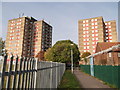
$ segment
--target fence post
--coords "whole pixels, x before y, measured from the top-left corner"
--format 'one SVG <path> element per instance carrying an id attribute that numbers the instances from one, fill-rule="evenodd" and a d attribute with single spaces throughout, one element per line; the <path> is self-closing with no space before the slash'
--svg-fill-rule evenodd
<path id="1" fill-rule="evenodd" d="M 23 65 L 22 67 L 23 59 L 23 57 L 21 57 L 20 59 L 20 63 L 19 67 L 20 65 L 19 70 L 20 74 L 19 72 L 18 84 L 18 89 L 20 89 L 22 84 L 21 81 L 22 83 L 22 69 Z"/>
<path id="2" fill-rule="evenodd" d="M 2 74 L 3 66 L 4 58 L 6 57 L 0 56 L 0 61 L 1 65 L 0 72 L 0 90 L 2 89 Z"/>
<path id="3" fill-rule="evenodd" d="M 13 64 L 13 60 L 14 56 L 12 54 L 11 56 L 10 65 L 9 66 L 10 68 L 8 72 L 10 73 L 8 76 L 8 83 L 7 88 L 12 88 L 10 87 L 11 85 L 10 86 L 11 76 L 13 75 L 11 75 Z"/>
<path id="4" fill-rule="evenodd" d="M 29 71 L 28 82 L 28 88 L 30 88 L 31 78 L 31 71 L 30 73 Z M 28 70 L 30 71 L 31 69 L 31 64 L 32 60 L 31 62 L 32 58 L 30 58 L 29 62 L 29 66 Z"/>
<path id="5" fill-rule="evenodd" d="M 24 61 L 24 64 L 22 72 L 23 73 L 22 80 L 22 89 L 26 88 L 24 87 L 25 85 L 25 74 L 26 62 L 27 58 L 25 57 L 23 61 Z"/>
<path id="6" fill-rule="evenodd" d="M 17 80 L 16 82 L 17 77 L 17 73 L 18 65 L 18 56 L 16 56 L 16 59 L 15 70 L 14 80 L 13 89 L 15 89 L 17 85 Z"/>
<path id="7" fill-rule="evenodd" d="M 28 57 L 26 61 L 26 72 L 27 70 L 26 75 L 26 76 L 25 80 L 26 78 L 25 83 L 25 88 L 28 88 L 28 76 L 29 72 L 28 74 L 29 61 L 30 58 Z"/>
<path id="8" fill-rule="evenodd" d="M 58 81 L 58 76 L 59 78 L 58 71 L 58 62 L 55 62 L 56 66 L 55 69 L 56 67 L 56 87 L 57 89 Z"/>
<path id="9" fill-rule="evenodd" d="M 35 58 L 35 75 L 34 84 L 34 88 L 36 88 L 36 82 L 37 78 L 36 80 L 37 74 L 37 64 L 38 58 Z"/>
<path id="10" fill-rule="evenodd" d="M 50 68 L 51 66 L 50 73 L 50 90 L 52 87 L 52 64 L 53 64 L 51 60 L 50 63 Z"/>
<path id="11" fill-rule="evenodd" d="M 94 62 L 93 64 L 94 59 L 92 55 L 90 58 L 90 68 L 91 76 L 94 76 L 94 64 L 93 66 Z"/>

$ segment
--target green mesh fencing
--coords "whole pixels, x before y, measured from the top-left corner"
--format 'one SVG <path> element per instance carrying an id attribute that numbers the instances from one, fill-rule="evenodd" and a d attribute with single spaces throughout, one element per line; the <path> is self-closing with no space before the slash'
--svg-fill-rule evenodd
<path id="1" fill-rule="evenodd" d="M 101 80 L 110 84 L 118 88 L 120 88 L 120 66 L 116 66 L 106 65 L 94 65 L 94 76 L 97 78 L 101 79 Z M 86 73 L 90 74 L 90 65 L 80 65 L 81 70 L 85 72 Z"/>
<path id="2" fill-rule="evenodd" d="M 85 72 L 85 73 L 90 74 L 90 66 L 88 65 L 80 65 L 80 69 Z"/>

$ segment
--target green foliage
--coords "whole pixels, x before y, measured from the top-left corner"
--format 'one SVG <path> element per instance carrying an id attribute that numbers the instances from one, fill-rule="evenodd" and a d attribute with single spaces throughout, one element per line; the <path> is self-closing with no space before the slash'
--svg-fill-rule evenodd
<path id="1" fill-rule="evenodd" d="M 87 61 L 86 57 L 92 54 L 89 52 L 84 52 L 81 56 L 82 59 L 83 57 L 85 62 L 87 65 Z"/>
<path id="2" fill-rule="evenodd" d="M 73 51 L 73 58 L 74 60 L 72 61 L 77 62 L 79 60 L 79 56 L 80 54 L 78 48 L 76 44 L 69 40 L 64 40 L 60 41 L 56 42 L 56 43 L 53 47 L 48 49 L 45 53 L 45 59 L 49 61 L 60 62 L 67 63 L 65 62 L 70 62 L 71 58 L 71 48 Z M 71 45 L 72 44 L 74 45 Z"/>
<path id="3" fill-rule="evenodd" d="M 84 52 L 81 57 L 84 58 L 92 54 L 89 52 Z"/>
<path id="4" fill-rule="evenodd" d="M 5 40 L 4 42 L 0 36 L 0 54 L 1 56 L 3 52 L 2 49 L 4 49 L 5 45 Z"/>

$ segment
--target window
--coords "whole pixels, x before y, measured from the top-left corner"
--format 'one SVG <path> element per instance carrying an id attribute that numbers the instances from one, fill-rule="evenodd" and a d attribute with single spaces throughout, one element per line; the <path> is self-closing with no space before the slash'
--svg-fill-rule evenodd
<path id="1" fill-rule="evenodd" d="M 98 36 L 98 34 L 95 35 Z"/>
<path id="2" fill-rule="evenodd" d="M 94 29 L 94 27 L 91 28 Z"/>
<path id="3" fill-rule="evenodd" d="M 85 32 L 82 33 L 85 34 Z"/>
<path id="4" fill-rule="evenodd" d="M 120 53 L 118 53 L 118 57 L 120 57 Z"/>
<path id="5" fill-rule="evenodd" d="M 88 22 L 88 20 L 85 21 Z"/>
<path id="6" fill-rule="evenodd" d="M 89 41 L 89 39 L 86 40 Z"/>
<path id="7" fill-rule="evenodd" d="M 82 22 L 85 23 L 85 21 Z"/>
<path id="8" fill-rule="evenodd" d="M 94 33 L 94 30 L 92 30 L 92 33 Z"/>
<path id="9" fill-rule="evenodd" d="M 112 40 L 109 41 L 112 42 Z"/>
<path id="10" fill-rule="evenodd" d="M 108 30 L 111 31 L 111 29 Z"/>
<path id="11" fill-rule="evenodd" d="M 95 44 L 95 42 L 92 42 L 92 44 Z"/>
<path id="12" fill-rule="evenodd" d="M 97 21 L 97 19 L 94 20 Z"/>
<path id="13" fill-rule="evenodd" d="M 108 33 L 105 34 L 108 35 Z"/>
<path id="14" fill-rule="evenodd" d="M 83 48 L 86 49 L 86 47 Z"/>
<path id="15" fill-rule="evenodd" d="M 107 23 L 104 24 L 107 25 Z"/>
<path id="16" fill-rule="evenodd" d="M 91 35 L 94 37 L 94 34 Z"/>
<path id="17" fill-rule="evenodd" d="M 98 26 L 95 26 L 95 28 L 98 28 Z"/>
<path id="18" fill-rule="evenodd" d="M 95 32 L 98 32 L 98 30 L 95 30 Z"/>
<path id="19" fill-rule="evenodd" d="M 95 50 L 92 51 L 95 52 Z"/>
<path id="20" fill-rule="evenodd" d="M 110 25 L 111 23 L 112 22 L 107 23 Z"/>
<path id="21" fill-rule="evenodd" d="M 14 37 L 10 38 L 13 39 L 14 39 Z"/>
<path id="22" fill-rule="evenodd" d="M 13 34 L 10 34 L 10 36 L 13 36 Z"/>
<path id="23" fill-rule="evenodd" d="M 85 24 L 82 25 L 85 26 Z"/>
<path id="24" fill-rule="evenodd" d="M 98 40 L 98 38 L 95 39 Z"/>
<path id="25" fill-rule="evenodd" d="M 109 53 L 109 57 L 112 57 L 112 55 L 113 54 Z"/>
<path id="26" fill-rule="evenodd" d="M 16 37 L 16 39 L 19 39 L 21 37 Z"/>
<path id="27" fill-rule="evenodd" d="M 86 43 L 83 44 L 86 45 Z"/>
<path id="28" fill-rule="evenodd" d="M 112 37 L 108 37 L 111 39 L 112 39 Z"/>
<path id="29" fill-rule="evenodd" d="M 89 49 L 89 46 L 87 46 L 87 49 Z"/>
<path id="30" fill-rule="evenodd" d="M 86 41 L 86 39 L 82 40 L 85 41 Z"/>
<path id="31" fill-rule="evenodd" d="M 20 33 L 16 33 L 16 35 L 20 35 Z"/>
<path id="32" fill-rule="evenodd" d="M 111 26 L 108 27 L 111 28 Z"/>
<path id="33" fill-rule="evenodd" d="M 85 28 L 82 29 L 85 30 Z"/>
<path id="34" fill-rule="evenodd" d="M 95 19 L 90 20 L 93 22 L 94 20 Z"/>
<path id="35" fill-rule="evenodd" d="M 91 24 L 94 25 L 94 23 Z"/>
<path id="36" fill-rule="evenodd" d="M 112 35 L 112 33 L 109 33 L 109 35 Z"/>
<path id="37" fill-rule="evenodd" d="M 85 25 L 88 26 L 88 24 Z"/>
<path id="38" fill-rule="evenodd" d="M 89 43 L 86 44 L 89 45 Z"/>
<path id="39" fill-rule="evenodd" d="M 95 48 L 95 46 L 92 47 Z"/>
<path id="40" fill-rule="evenodd" d="M 108 37 L 105 38 L 108 39 Z"/>
<path id="41" fill-rule="evenodd" d="M 94 38 L 91 39 L 94 40 Z"/>
<path id="42" fill-rule="evenodd" d="M 94 24 L 97 25 L 97 22 Z"/>
<path id="43" fill-rule="evenodd" d="M 86 50 L 83 51 L 86 52 Z"/>
<path id="44" fill-rule="evenodd" d="M 108 32 L 108 30 L 105 31 Z"/>
<path id="45" fill-rule="evenodd" d="M 89 35 L 86 36 L 89 37 Z"/>
<path id="46" fill-rule="evenodd" d="M 87 30 L 90 28 L 86 27 L 86 31 Z"/>
<path id="47" fill-rule="evenodd" d="M 87 30 L 86 33 L 89 33 Z"/>

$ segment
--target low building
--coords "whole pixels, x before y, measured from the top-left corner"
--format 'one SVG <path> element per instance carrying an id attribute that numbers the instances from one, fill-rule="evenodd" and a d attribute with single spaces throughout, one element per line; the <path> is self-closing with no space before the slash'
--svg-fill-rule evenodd
<path id="1" fill-rule="evenodd" d="M 95 56 L 94 59 L 94 64 L 97 65 L 120 65 L 120 48 L 115 48 L 117 49 L 114 49 L 108 52 L 101 54 Z M 96 48 L 96 52 L 94 53 L 97 53 L 104 50 L 111 48 L 113 46 L 120 44 L 120 42 L 98 42 Z"/>

